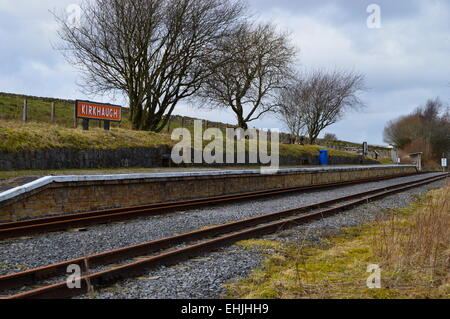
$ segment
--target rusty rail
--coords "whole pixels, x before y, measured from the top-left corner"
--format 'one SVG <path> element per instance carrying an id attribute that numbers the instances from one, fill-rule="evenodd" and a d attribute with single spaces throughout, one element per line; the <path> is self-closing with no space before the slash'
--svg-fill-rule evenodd
<path id="1" fill-rule="evenodd" d="M 83 227 L 91 225 L 108 223 L 120 221 L 147 216 L 166 214 L 179 210 L 184 210 L 220 204 L 228 202 L 271 196 L 301 191 L 320 189 L 380 181 L 385 180 L 399 178 L 417 174 L 407 174 L 397 176 L 381 177 L 344 182 L 277 189 L 211 197 L 191 200 L 176 201 L 163 203 L 158 203 L 140 206 L 128 207 L 97 211 L 85 213 L 73 214 L 42 218 L 16 222 L 0 224 L 0 240 L 17 237 L 32 235 L 37 233 L 63 231 L 72 228 Z"/>
<path id="2" fill-rule="evenodd" d="M 95 273 L 81 278 L 81 289 L 69 289 L 65 282 L 55 284 L 8 297 L 8 299 L 41 298 L 57 298 L 68 297 L 85 293 L 88 286 L 101 287 L 119 280 L 130 277 L 163 264 L 171 264 L 223 246 L 240 240 L 273 232 L 313 220 L 323 218 L 341 211 L 369 201 L 446 178 L 449 174 L 443 174 L 417 181 L 389 186 L 296 208 L 221 225 L 202 230 L 145 243 L 94 255 L 84 257 L 6 276 L 0 277 L 0 291 L 12 290 L 53 277 L 65 274 L 68 265 L 76 264 L 85 271 L 85 260 L 92 267 L 110 264 L 140 256 L 144 256 L 174 247 L 180 244 L 204 240 L 200 242 L 184 248 L 168 251 L 131 263 L 108 270 Z M 335 206 L 329 206 L 339 202 L 345 203 Z M 305 213 L 299 216 L 293 216 L 300 213 Z M 215 235 L 220 237 L 212 239 Z M 309 213 L 312 210 L 318 210 Z"/>

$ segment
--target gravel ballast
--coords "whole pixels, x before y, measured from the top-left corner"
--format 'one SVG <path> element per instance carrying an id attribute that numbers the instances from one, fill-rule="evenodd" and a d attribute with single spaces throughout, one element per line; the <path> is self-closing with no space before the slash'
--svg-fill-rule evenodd
<path id="1" fill-rule="evenodd" d="M 29 239 L 17 239 L 0 242 L 1 259 L 0 264 L 0 276 L 28 269 L 126 246 L 195 230 L 204 227 L 305 205 L 315 202 L 360 192 L 371 189 L 423 178 L 429 175 L 421 175 L 379 182 L 349 186 L 333 189 L 305 192 L 207 208 L 175 213 L 170 215 L 149 217 L 115 224 L 90 227 L 84 232 L 73 232 L 42 234 Z M 165 267 L 148 273 L 137 279 L 128 280 L 100 292 L 98 298 L 218 298 L 224 293 L 223 284 L 233 278 L 241 278 L 247 276 L 252 269 L 259 266 L 263 257 L 254 252 L 250 252 L 236 246 L 232 246 L 207 255 L 206 258 L 194 259 L 169 268 Z M 302 239 L 318 241 L 325 236 L 337 232 L 343 227 L 358 225 L 372 220 L 384 208 L 408 206 L 415 194 L 422 194 L 431 189 L 444 186 L 445 180 L 385 198 L 326 219 L 302 226 L 267 237 L 283 240 L 293 240 Z"/>

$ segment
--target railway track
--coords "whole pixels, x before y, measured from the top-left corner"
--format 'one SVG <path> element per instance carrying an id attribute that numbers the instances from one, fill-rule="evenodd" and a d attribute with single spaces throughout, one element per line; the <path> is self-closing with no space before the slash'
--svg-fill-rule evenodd
<path id="1" fill-rule="evenodd" d="M 153 269 L 161 265 L 169 265 L 230 244 L 240 240 L 275 232 L 280 230 L 314 220 L 323 218 L 369 201 L 447 178 L 448 173 L 415 181 L 393 185 L 309 205 L 216 226 L 209 228 L 128 247 L 67 261 L 6 276 L 0 277 L 0 294 L 5 292 L 9 295 L 4 299 L 33 299 L 70 297 L 86 293 L 89 289 L 104 287 L 120 280 L 138 275 L 147 270 Z M 67 270 L 69 265 L 78 265 L 85 275 L 80 278 L 80 288 L 70 289 L 65 280 L 51 284 L 48 280 L 67 276 Z M 119 262 L 124 264 L 104 270 L 105 267 Z M 35 287 L 41 283 L 39 288 L 29 288 L 26 292 L 27 287 Z M 103 266 L 103 270 L 94 270 Z"/>
<path id="2" fill-rule="evenodd" d="M 277 195 L 302 191 L 328 188 L 372 182 L 404 177 L 412 175 L 410 174 L 405 175 L 365 179 L 354 181 L 334 183 L 269 190 L 218 196 L 192 200 L 174 201 L 170 202 L 131 207 L 120 208 L 83 213 L 72 214 L 7 223 L 0 223 L 0 240 L 17 237 L 28 236 L 39 233 L 60 231 L 93 225 L 110 223 L 147 216 L 166 214 L 176 211 L 185 210 L 237 201 Z"/>

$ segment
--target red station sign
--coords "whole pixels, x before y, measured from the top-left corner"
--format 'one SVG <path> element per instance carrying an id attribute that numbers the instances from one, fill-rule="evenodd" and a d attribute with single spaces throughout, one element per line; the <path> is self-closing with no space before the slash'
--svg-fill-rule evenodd
<path id="1" fill-rule="evenodd" d="M 88 101 L 84 101 L 76 100 L 76 114 L 77 118 L 97 120 L 111 121 L 116 122 L 122 122 L 122 107 L 114 105 L 92 102 Z"/>

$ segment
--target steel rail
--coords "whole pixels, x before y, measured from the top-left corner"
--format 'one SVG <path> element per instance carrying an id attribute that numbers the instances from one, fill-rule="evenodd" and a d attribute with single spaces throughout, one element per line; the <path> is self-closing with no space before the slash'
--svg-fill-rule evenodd
<path id="1" fill-rule="evenodd" d="M 202 239 L 207 241 L 184 248 L 167 252 L 140 261 L 90 275 L 82 278 L 83 285 L 81 289 L 69 289 L 65 283 L 60 283 L 8 297 L 14 299 L 19 298 L 58 298 L 65 296 L 77 295 L 85 292 L 88 285 L 101 286 L 109 282 L 135 275 L 143 270 L 153 268 L 163 264 L 179 261 L 227 244 L 238 240 L 272 232 L 301 223 L 326 216 L 368 201 L 446 178 L 449 174 L 443 174 L 421 180 L 389 186 L 301 207 L 265 215 L 217 226 L 202 230 L 116 250 L 72 260 L 11 275 L 0 277 L 0 291 L 4 291 L 41 280 L 52 276 L 65 274 L 68 265 L 77 264 L 85 271 L 85 260 L 92 267 L 129 259 L 138 256 L 143 256 L 184 243 L 190 242 Z M 327 208 L 311 213 L 289 218 L 293 215 L 326 206 L 332 205 L 343 200 L 344 204 Z M 215 239 L 208 240 L 210 237 L 227 234 Z"/>
<path id="2" fill-rule="evenodd" d="M 283 194 L 301 191 L 321 189 L 379 181 L 404 177 L 418 174 L 407 174 L 395 176 L 382 177 L 335 183 L 322 184 L 260 191 L 228 195 L 223 195 L 198 199 L 158 203 L 140 206 L 128 207 L 97 211 L 85 213 L 73 214 L 34 219 L 31 220 L 0 224 L 0 240 L 36 234 L 37 233 L 61 231 L 71 228 L 81 227 L 98 224 L 102 224 L 148 216 L 166 214 L 179 210 L 193 209 L 198 207 L 216 205 L 228 202 Z"/>

